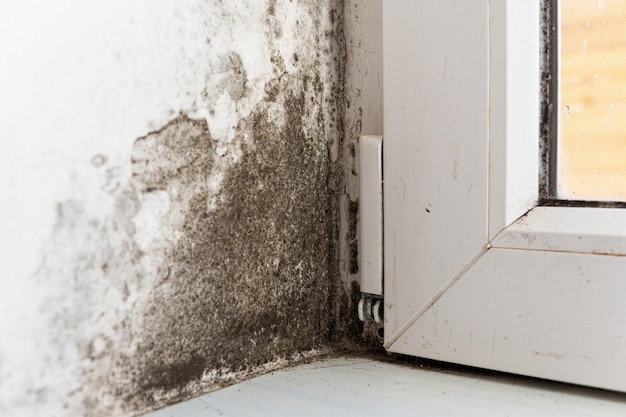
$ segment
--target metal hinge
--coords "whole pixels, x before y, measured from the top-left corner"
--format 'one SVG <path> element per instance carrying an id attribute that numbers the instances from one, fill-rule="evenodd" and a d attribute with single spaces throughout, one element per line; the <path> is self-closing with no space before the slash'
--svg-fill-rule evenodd
<path id="1" fill-rule="evenodd" d="M 361 288 L 362 296 L 358 309 L 359 319 L 363 321 L 374 321 L 382 324 L 383 299 L 383 164 L 382 155 L 383 138 L 379 136 L 361 136 L 360 141 L 360 193 L 359 208 L 360 230 L 360 243 L 359 248 L 360 260 Z"/>
<path id="2" fill-rule="evenodd" d="M 362 297 L 358 305 L 358 316 L 360 320 L 364 322 L 368 321 L 372 321 L 379 324 L 383 324 L 384 314 L 384 303 L 382 298 L 378 296 L 367 294 L 362 294 Z"/>

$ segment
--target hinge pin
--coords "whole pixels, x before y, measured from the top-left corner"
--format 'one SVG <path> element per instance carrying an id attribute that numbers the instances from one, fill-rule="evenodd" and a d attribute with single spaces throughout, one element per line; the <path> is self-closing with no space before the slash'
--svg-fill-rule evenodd
<path id="1" fill-rule="evenodd" d="M 383 322 L 384 313 L 383 302 L 381 298 L 365 294 L 364 294 L 359 302 L 358 307 L 358 316 L 360 320 L 364 322 L 368 321 L 372 321 L 379 324 Z"/>

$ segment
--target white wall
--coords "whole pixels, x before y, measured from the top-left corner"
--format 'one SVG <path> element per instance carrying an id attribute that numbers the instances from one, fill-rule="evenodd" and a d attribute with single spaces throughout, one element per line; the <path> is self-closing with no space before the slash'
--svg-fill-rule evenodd
<path id="1" fill-rule="evenodd" d="M 0 409 L 2 415 L 129 415 L 223 384 L 232 374 L 330 342 L 325 316 L 335 319 L 332 300 L 336 291 L 332 243 L 335 217 L 323 217 L 337 192 L 329 189 L 328 178 L 334 174 L 327 153 L 340 143 L 341 91 L 338 73 L 342 57 L 336 43 L 342 32 L 331 15 L 342 15 L 335 1 L 272 1 L 164 0 L 60 1 L 26 0 L 0 5 L 0 188 L 2 192 L 0 243 L 3 265 L 0 281 Z M 200 234 L 188 229 L 195 216 L 212 218 L 213 246 L 196 256 L 204 261 L 192 275 L 182 253 L 207 244 Z M 194 177 L 177 172 L 196 163 L 195 148 L 183 141 L 188 131 L 194 131 L 207 150 Z M 147 190 L 145 175 L 160 175 L 169 175 L 161 189 Z M 259 250 L 246 244 L 245 230 L 259 228 Z M 194 333 L 167 336 L 180 314 L 181 329 L 195 328 Z M 219 339 L 232 317 L 242 330 Z M 195 307 L 211 297 L 235 306 Z M 297 310 L 290 320 L 318 319 L 292 330 L 287 312 Z M 194 198 L 206 199 L 204 210 L 192 210 Z M 239 209 L 251 205 L 259 219 L 252 219 Z M 217 354 L 217 344 L 225 352 L 244 352 L 242 357 Z M 271 312 L 274 322 L 250 321 Z M 150 174 L 142 172 L 140 163 L 157 166 Z M 310 303 L 300 307 L 305 298 L 299 288 L 307 288 Z M 279 195 L 265 196 L 263 186 Z M 180 381 L 171 376 L 178 373 L 188 375 Z M 301 154 L 289 153 L 296 143 Z M 137 382 L 156 378 L 153 385 Z M 153 376 L 145 374 L 150 362 Z"/>

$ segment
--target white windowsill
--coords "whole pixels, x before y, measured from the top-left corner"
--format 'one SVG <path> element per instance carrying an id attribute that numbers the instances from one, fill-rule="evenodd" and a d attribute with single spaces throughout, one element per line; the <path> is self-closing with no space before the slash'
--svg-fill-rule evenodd
<path id="1" fill-rule="evenodd" d="M 626 416 L 626 395 L 622 394 L 501 374 L 482 375 L 478 372 L 440 371 L 368 359 L 343 357 L 325 360 L 275 372 L 151 413 L 145 417 L 258 416 L 405 416 L 535 416 Z"/>

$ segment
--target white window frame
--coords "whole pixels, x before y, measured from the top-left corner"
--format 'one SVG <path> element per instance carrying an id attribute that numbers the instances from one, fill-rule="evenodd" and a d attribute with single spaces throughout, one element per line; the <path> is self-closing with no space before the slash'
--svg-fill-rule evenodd
<path id="1" fill-rule="evenodd" d="M 385 110 L 384 182 L 385 348 L 393 352 L 622 391 L 626 391 L 626 301 L 626 209 L 538 206 L 541 27 L 541 2 L 525 0 L 418 0 L 410 2 L 383 1 L 384 106 Z"/>

